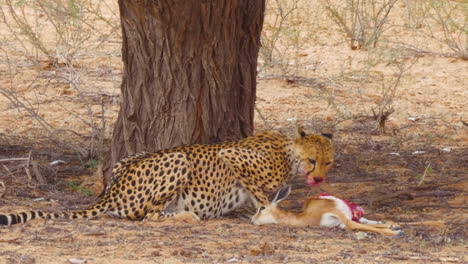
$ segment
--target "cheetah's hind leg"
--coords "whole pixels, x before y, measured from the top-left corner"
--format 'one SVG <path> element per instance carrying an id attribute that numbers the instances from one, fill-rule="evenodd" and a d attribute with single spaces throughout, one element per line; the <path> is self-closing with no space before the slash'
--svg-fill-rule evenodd
<path id="1" fill-rule="evenodd" d="M 159 219 L 161 218 L 161 211 L 163 210 L 159 209 L 158 210 L 154 208 L 153 208 L 149 210 L 142 220 L 142 222 L 146 222 L 145 221 L 152 218 Z"/>
<path id="2" fill-rule="evenodd" d="M 178 199 L 178 195 L 185 187 L 187 183 L 191 180 L 192 175 L 192 166 L 185 153 L 179 152 L 173 153 L 164 153 L 157 159 L 156 163 L 163 161 L 165 166 L 154 166 L 155 169 L 148 174 L 149 180 L 151 184 L 146 194 L 147 196 L 146 213 L 143 220 L 146 220 L 151 218 L 160 219 L 171 217 L 199 220 L 198 216 L 192 213 L 188 214 L 176 213 L 166 213 L 165 210 L 167 206 L 173 203 Z"/>
<path id="3" fill-rule="evenodd" d="M 152 208 L 154 209 L 149 210 L 147 214 L 142 221 L 143 222 L 146 220 L 153 218 L 160 220 L 172 218 L 178 220 L 191 223 L 198 222 L 200 221 L 200 219 L 195 213 L 188 211 L 181 211 L 177 212 L 165 213 L 160 209 L 156 209 Z"/>
<path id="4" fill-rule="evenodd" d="M 180 212 L 164 213 L 163 212 L 162 217 L 167 218 L 171 218 L 182 221 L 192 223 L 199 222 L 200 220 L 200 218 L 194 213 L 190 211 L 178 211 Z"/>

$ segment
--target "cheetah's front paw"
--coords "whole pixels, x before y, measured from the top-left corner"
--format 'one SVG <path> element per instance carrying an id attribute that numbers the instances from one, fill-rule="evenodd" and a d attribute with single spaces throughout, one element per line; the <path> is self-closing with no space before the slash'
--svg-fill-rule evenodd
<path id="1" fill-rule="evenodd" d="M 174 219 L 183 221 L 184 222 L 191 223 L 195 223 L 200 221 L 200 219 L 197 215 L 192 212 L 188 211 L 186 211 L 178 213 L 173 216 Z"/>

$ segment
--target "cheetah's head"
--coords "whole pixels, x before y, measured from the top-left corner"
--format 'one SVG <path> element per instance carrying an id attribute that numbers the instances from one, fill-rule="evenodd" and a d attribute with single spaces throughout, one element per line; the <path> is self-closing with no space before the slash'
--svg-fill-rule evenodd
<path id="1" fill-rule="evenodd" d="M 298 129 L 293 149 L 299 162 L 299 173 L 303 175 L 309 185 L 316 186 L 325 181 L 328 173 L 334 162 L 334 150 L 332 142 L 332 134 L 313 135 L 307 135 L 302 129 Z"/>

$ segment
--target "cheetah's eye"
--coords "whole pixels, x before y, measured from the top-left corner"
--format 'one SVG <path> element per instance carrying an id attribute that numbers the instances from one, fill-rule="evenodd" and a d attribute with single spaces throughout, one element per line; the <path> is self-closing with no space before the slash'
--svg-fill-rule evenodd
<path id="1" fill-rule="evenodd" d="M 317 164 L 316 163 L 316 161 L 312 159 L 309 159 L 309 162 L 313 165 Z"/>
<path id="2" fill-rule="evenodd" d="M 333 162 L 327 162 L 326 165 L 327 166 L 331 165 Z"/>
<path id="3" fill-rule="evenodd" d="M 259 209 L 259 212 L 264 210 L 267 208 L 265 206 L 261 206 Z"/>

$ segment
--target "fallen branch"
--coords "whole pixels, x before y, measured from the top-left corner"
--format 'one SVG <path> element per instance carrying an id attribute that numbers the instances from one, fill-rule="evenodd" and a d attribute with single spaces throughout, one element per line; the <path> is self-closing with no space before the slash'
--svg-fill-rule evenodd
<path id="1" fill-rule="evenodd" d="M 27 160 L 27 162 L 25 166 L 24 167 L 25 170 L 29 180 L 32 181 L 32 176 L 29 169 L 30 165 L 31 157 L 32 153 L 32 149 L 29 153 Z"/>
<path id="2" fill-rule="evenodd" d="M 23 167 L 25 171 L 29 181 L 32 181 L 32 176 L 28 167 L 27 166 L 23 166 Z"/>
<path id="3" fill-rule="evenodd" d="M 40 172 L 38 168 L 38 166 L 37 162 L 32 161 L 31 164 L 35 177 L 38 183 L 42 185 L 47 183 L 45 179 Z"/>
<path id="4" fill-rule="evenodd" d="M 0 198 L 4 198 L 3 197 L 6 191 L 6 186 L 3 181 L 0 181 L 0 188 L 1 186 L 0 191 Z"/>
<path id="5" fill-rule="evenodd" d="M 77 231 L 74 231 L 70 232 L 70 233 L 55 237 L 51 237 L 49 236 L 46 238 L 42 238 L 43 240 L 48 241 L 55 241 L 70 237 L 77 233 Z"/>
<path id="6" fill-rule="evenodd" d="M 17 161 L 26 161 L 29 159 L 27 158 L 11 158 L 7 159 L 0 159 L 0 162 L 4 162 Z"/>
<path id="7" fill-rule="evenodd" d="M 6 165 L 3 165 L 3 168 L 8 172 L 11 177 L 13 177 L 13 174 L 10 170 Z"/>
<path id="8" fill-rule="evenodd" d="M 2 177 L 6 175 L 10 175 L 10 176 L 14 177 L 14 174 L 19 171 L 22 171 L 23 169 L 23 165 L 20 165 L 13 168 L 9 168 L 4 165 L 3 164 L 3 168 L 8 172 L 4 174 L 0 174 L 0 177 Z"/>
<path id="9" fill-rule="evenodd" d="M 412 256 L 394 255 L 384 254 L 383 257 L 392 259 L 397 260 L 429 260 L 430 258 L 426 256 Z"/>
<path id="10" fill-rule="evenodd" d="M 42 174 L 40 172 L 39 168 L 38 163 L 33 160 L 32 150 L 31 150 L 26 158 L 17 158 L 1 159 L 0 162 L 22 161 L 26 162 L 25 163 L 21 165 L 16 169 L 13 171 L 16 172 L 20 169 L 24 169 L 25 172 L 29 180 L 29 181 L 33 181 L 33 177 L 37 183 L 41 185 L 46 184 L 46 180 Z M 8 173 L 11 177 L 15 177 L 12 171 L 5 165 L 3 165 L 3 167 Z"/>

